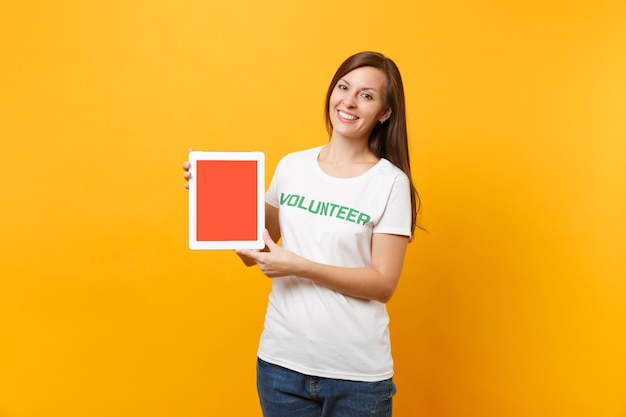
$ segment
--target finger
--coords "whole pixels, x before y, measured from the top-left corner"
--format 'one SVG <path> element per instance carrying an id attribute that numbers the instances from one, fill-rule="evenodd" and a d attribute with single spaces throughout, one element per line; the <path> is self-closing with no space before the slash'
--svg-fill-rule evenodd
<path id="1" fill-rule="evenodd" d="M 183 163 L 183 166 L 182 166 L 185 171 L 189 171 L 189 170 L 191 167 L 191 165 L 189 161 L 187 161 Z"/>
<path id="2" fill-rule="evenodd" d="M 236 249 L 235 252 L 239 255 L 247 257 L 253 259 L 255 262 L 258 261 L 258 252 L 253 250 L 243 249 Z"/>
<path id="3" fill-rule="evenodd" d="M 270 250 L 270 251 L 278 247 L 271 237 L 268 230 L 266 228 L 263 233 L 263 235 L 264 241 L 266 245 Z"/>

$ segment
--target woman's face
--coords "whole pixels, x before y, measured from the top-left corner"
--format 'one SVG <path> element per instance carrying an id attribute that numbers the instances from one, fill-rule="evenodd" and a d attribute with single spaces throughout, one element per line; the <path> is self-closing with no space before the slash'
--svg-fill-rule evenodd
<path id="1" fill-rule="evenodd" d="M 329 100 L 329 114 L 333 129 L 333 137 L 339 135 L 347 138 L 368 139 L 375 125 L 389 117 L 392 110 L 384 106 L 387 78 L 383 72 L 373 67 L 365 66 L 353 70 L 341 78 L 334 87 Z"/>

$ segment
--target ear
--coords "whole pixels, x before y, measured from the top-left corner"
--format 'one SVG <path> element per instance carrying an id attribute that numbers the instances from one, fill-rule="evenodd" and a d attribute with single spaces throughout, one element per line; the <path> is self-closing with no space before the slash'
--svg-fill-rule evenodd
<path id="1" fill-rule="evenodd" d="M 385 111 L 379 118 L 379 122 L 382 124 L 391 116 L 392 110 L 390 107 L 385 110 Z"/>

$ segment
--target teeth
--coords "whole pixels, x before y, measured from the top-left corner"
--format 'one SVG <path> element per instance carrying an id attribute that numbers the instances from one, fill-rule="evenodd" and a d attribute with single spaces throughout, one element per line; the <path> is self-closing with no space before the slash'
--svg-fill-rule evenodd
<path id="1" fill-rule="evenodd" d="M 343 118 L 350 120 L 357 120 L 358 118 L 358 117 L 351 115 L 348 114 L 341 111 L 339 111 L 339 115 Z"/>

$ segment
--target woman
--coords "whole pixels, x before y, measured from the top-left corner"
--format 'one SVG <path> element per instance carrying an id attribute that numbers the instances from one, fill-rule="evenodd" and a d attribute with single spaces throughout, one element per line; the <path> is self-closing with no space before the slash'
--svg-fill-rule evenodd
<path id="1" fill-rule="evenodd" d="M 266 247 L 264 251 L 236 250 L 246 265 L 258 265 L 266 276 L 274 278 L 258 352 L 257 384 L 264 417 L 351 416 L 391 416 L 392 400 L 395 390 L 388 326 L 389 320 L 385 305 L 395 291 L 402 268 L 407 245 L 415 229 L 420 200 L 411 180 L 402 79 L 395 63 L 378 52 L 362 52 L 349 57 L 338 69 L 330 84 L 326 99 L 325 115 L 330 138 L 327 145 L 289 154 L 279 162 L 266 195 Z M 281 238 L 282 246 L 275 244 Z"/>

